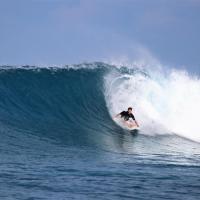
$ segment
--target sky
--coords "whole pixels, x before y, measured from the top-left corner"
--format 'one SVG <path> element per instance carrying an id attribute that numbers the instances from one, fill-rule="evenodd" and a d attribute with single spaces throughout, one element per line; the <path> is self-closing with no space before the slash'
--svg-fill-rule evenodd
<path id="1" fill-rule="evenodd" d="M 165 65 L 183 68 L 196 72 L 200 72 L 200 0 L 0 0 L 0 64 L 8 64 L 21 65 L 19 64 L 39 65 L 70 64 L 75 63 L 99 61 L 128 61 L 132 62 L 137 59 L 145 59 L 154 58 Z"/>

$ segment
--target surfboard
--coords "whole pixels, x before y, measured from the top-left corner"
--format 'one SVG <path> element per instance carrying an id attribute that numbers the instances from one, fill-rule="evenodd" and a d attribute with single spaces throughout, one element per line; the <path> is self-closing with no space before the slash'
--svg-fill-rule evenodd
<path id="1" fill-rule="evenodd" d="M 131 127 L 129 126 L 131 122 L 130 121 L 129 125 L 127 124 L 123 124 L 123 126 L 124 126 L 129 130 L 133 131 L 134 130 L 139 130 L 139 127 L 135 125 L 132 125 L 131 123 Z"/>
<path id="2" fill-rule="evenodd" d="M 128 126 L 128 129 L 132 131 L 133 130 L 140 130 L 140 128 L 136 126 L 129 128 Z"/>
<path id="3" fill-rule="evenodd" d="M 114 119 L 115 122 L 122 127 L 127 130 L 132 131 L 138 131 L 140 128 L 135 125 L 135 126 L 130 127 L 122 122 L 124 122 L 121 118 L 119 119 L 120 118 L 116 119 L 118 118 Z"/>

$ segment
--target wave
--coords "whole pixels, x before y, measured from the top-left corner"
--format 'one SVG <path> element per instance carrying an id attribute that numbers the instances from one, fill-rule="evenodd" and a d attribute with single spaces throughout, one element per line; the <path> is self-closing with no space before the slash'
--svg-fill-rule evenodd
<path id="1" fill-rule="evenodd" d="M 48 67 L 28 66 L 0 66 L 0 121 L 3 126 L 31 132 L 35 134 L 56 138 L 58 136 L 72 145 L 79 141 L 79 143 L 84 145 L 99 144 L 99 140 L 104 139 L 104 142 L 108 142 L 107 138 L 123 129 L 112 120 L 112 116 L 116 114 L 130 106 L 134 108 L 135 115 L 141 126 L 141 133 L 146 135 L 175 134 L 200 142 L 200 128 L 198 124 L 198 114 L 200 110 L 200 80 L 196 77 L 190 75 L 186 72 L 173 70 L 168 73 L 154 70 L 145 70 L 137 68 L 137 66 L 131 67 L 110 65 L 96 62 L 77 65 L 55 66 Z"/>
<path id="2" fill-rule="evenodd" d="M 145 134 L 155 135 L 156 134 L 177 134 L 180 136 L 196 141 L 200 142 L 200 127 L 198 123 L 198 114 L 200 111 L 200 80 L 196 77 L 189 75 L 186 71 L 182 71 L 173 69 L 167 72 L 157 70 L 145 72 L 144 71 L 136 70 L 130 73 L 122 73 L 118 71 L 114 71 L 108 74 L 105 78 L 107 105 L 110 113 L 116 113 L 130 106 L 133 106 L 136 115 L 142 126 L 141 132 Z"/>

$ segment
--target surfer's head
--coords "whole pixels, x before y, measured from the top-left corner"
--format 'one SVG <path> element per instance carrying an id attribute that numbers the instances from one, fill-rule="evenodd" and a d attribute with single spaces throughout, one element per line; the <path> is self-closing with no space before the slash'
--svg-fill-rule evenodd
<path id="1" fill-rule="evenodd" d="M 132 113 L 132 107 L 129 107 L 128 110 L 129 113 Z"/>

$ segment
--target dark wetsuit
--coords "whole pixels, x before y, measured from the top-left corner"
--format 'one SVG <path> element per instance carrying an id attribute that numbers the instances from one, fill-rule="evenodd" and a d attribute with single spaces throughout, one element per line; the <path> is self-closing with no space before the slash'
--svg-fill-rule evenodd
<path id="1" fill-rule="evenodd" d="M 129 115 L 128 111 L 122 111 L 120 114 L 122 119 L 123 117 L 125 121 L 128 121 L 130 117 L 131 118 L 134 120 L 135 120 L 135 118 L 133 114 L 131 112 Z"/>

